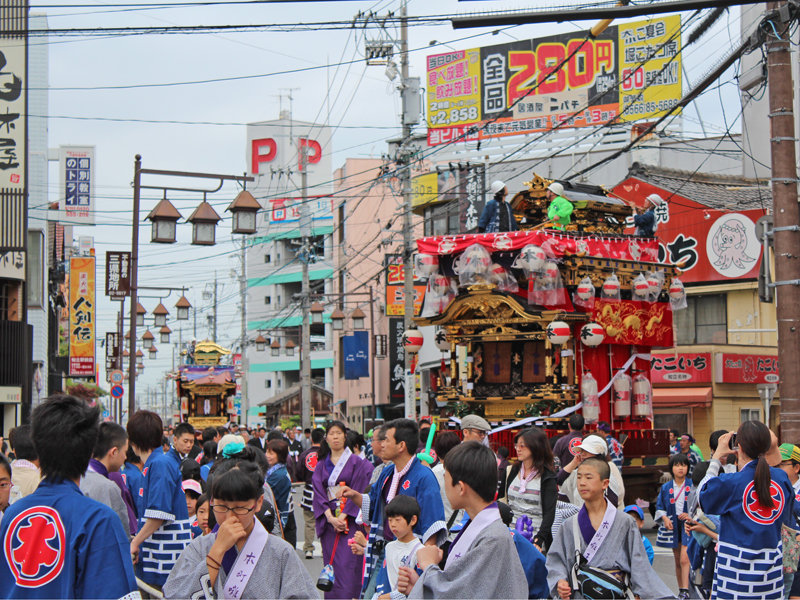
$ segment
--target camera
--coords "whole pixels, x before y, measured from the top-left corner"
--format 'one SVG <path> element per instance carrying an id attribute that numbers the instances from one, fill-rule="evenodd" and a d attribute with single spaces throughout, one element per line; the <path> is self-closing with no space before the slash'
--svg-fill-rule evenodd
<path id="1" fill-rule="evenodd" d="M 737 435 L 735 432 L 731 437 L 729 441 L 729 449 L 733 451 L 737 449 L 738 446 L 737 441 Z"/>

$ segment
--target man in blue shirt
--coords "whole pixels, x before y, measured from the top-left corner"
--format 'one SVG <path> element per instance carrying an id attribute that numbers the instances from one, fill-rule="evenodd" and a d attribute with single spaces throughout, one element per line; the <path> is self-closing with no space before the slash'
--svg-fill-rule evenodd
<path id="1" fill-rule="evenodd" d="M 493 199 L 487 202 L 483 210 L 478 223 L 478 233 L 489 233 L 519 231 L 519 226 L 514 216 L 512 209 L 505 199 L 508 194 L 508 190 L 504 182 L 500 181 L 496 181 L 491 184 L 491 191 L 494 196 Z"/>
<path id="2" fill-rule="evenodd" d="M 85 474 L 98 438 L 100 413 L 97 407 L 90 407 L 84 400 L 64 395 L 54 395 L 35 408 L 32 415 L 32 436 L 39 458 L 40 469 L 44 478 L 34 493 L 21 499 L 6 509 L 0 527 L 0 598 L 120 598 L 128 600 L 140 598 L 129 553 L 129 544 L 120 519 L 111 508 L 84 496 L 79 489 L 80 478 Z"/>
<path id="3" fill-rule="evenodd" d="M 665 201 L 656 193 L 650 195 L 646 198 L 644 206 L 636 209 L 636 213 L 633 217 L 635 228 L 635 235 L 645 237 L 653 237 L 657 229 L 657 221 L 655 213 L 655 208 L 661 205 Z"/>

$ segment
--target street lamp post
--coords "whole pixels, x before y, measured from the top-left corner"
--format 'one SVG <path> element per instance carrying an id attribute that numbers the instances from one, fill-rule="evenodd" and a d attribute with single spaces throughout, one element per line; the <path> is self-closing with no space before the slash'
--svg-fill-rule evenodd
<path id="1" fill-rule="evenodd" d="M 254 177 L 188 172 L 159 170 L 142 168 L 141 155 L 137 154 L 135 158 L 133 185 L 132 237 L 130 267 L 130 294 L 131 298 L 130 321 L 130 345 L 128 375 L 128 418 L 135 412 L 136 357 L 137 351 L 136 345 L 138 278 L 138 260 L 140 200 L 141 189 L 154 189 L 163 191 L 166 199 L 166 191 L 174 191 L 199 192 L 204 194 L 203 202 L 193 215 L 194 221 L 193 244 L 212 245 L 214 237 L 213 227 L 219 219 L 218 214 L 205 202 L 205 194 L 218 192 L 226 181 L 249 182 L 255 181 Z M 169 177 L 209 179 L 219 181 L 219 185 L 214 189 L 202 189 L 167 186 L 142 185 L 141 179 L 142 175 L 153 175 Z M 152 218 L 154 229 L 152 241 L 170 243 L 174 241 L 171 236 L 170 227 Z M 177 211 L 156 215 L 154 210 L 153 217 L 160 216 L 167 222 L 176 222 L 175 214 L 180 215 Z M 177 313 L 180 320 L 183 315 L 180 306 Z"/>

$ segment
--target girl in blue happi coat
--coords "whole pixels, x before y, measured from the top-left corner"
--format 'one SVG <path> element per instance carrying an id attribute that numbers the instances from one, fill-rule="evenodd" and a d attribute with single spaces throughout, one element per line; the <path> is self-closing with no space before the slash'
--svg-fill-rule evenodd
<path id="1" fill-rule="evenodd" d="M 688 597 L 688 584 L 691 567 L 686 548 L 689 536 L 685 533 L 683 521 L 691 520 L 688 510 L 688 500 L 692 484 L 687 478 L 689 467 L 689 458 L 684 454 L 680 453 L 670 456 L 669 467 L 673 480 L 664 484 L 658 496 L 655 520 L 661 522 L 657 537 L 657 546 L 667 548 L 672 548 L 675 560 L 676 575 L 679 585 L 681 598 Z"/>

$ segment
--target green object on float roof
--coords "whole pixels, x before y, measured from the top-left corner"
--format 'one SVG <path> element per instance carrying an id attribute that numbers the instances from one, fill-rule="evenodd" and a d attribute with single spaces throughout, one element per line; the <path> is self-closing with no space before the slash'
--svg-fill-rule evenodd
<path id="1" fill-rule="evenodd" d="M 431 425 L 427 440 L 425 452 L 421 452 L 417 454 L 417 458 L 430 466 L 436 461 L 431 454 L 431 449 L 436 430 L 436 424 L 434 420 Z"/>

